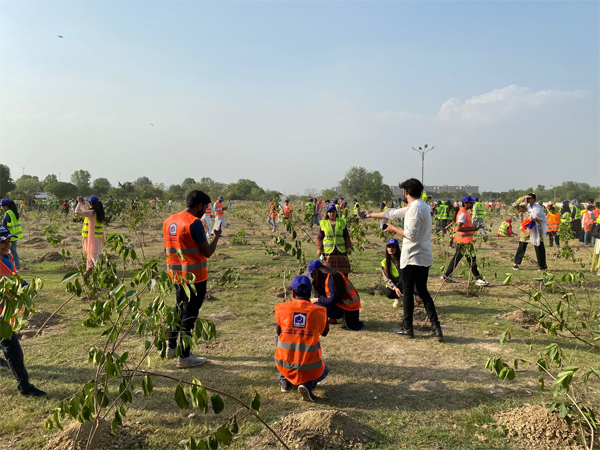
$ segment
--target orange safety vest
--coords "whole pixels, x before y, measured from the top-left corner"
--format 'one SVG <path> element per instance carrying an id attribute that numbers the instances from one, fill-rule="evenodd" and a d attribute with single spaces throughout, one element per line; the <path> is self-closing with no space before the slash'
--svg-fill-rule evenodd
<path id="1" fill-rule="evenodd" d="M 339 307 L 348 311 L 361 310 L 361 303 L 360 298 L 357 292 L 351 283 L 345 275 L 340 273 L 344 280 L 346 286 L 347 296 L 348 298 L 343 299 L 338 304 Z M 329 277 L 332 275 L 328 274 L 325 283 L 325 288 L 327 297 L 331 297 L 331 293 L 329 289 Z M 338 293 L 338 297 L 342 297 L 340 293 Z"/>
<path id="2" fill-rule="evenodd" d="M 474 231 L 462 232 L 455 230 L 454 239 L 457 243 L 468 244 L 472 243 Z M 472 219 L 470 213 L 465 209 L 467 208 L 461 207 L 457 215 L 457 221 L 458 217 L 461 213 L 464 213 L 466 217 L 466 221 L 463 225 L 466 227 L 473 227 Z"/>
<path id="3" fill-rule="evenodd" d="M 208 216 L 212 216 L 212 205 L 213 204 L 209 203 L 205 211 L 205 214 Z"/>
<path id="4" fill-rule="evenodd" d="M 281 329 L 281 333 L 278 337 L 274 360 L 278 369 L 292 384 L 297 385 L 316 380 L 323 374 L 325 366 L 322 360 L 322 352 L 319 337 L 326 327 L 327 323 L 327 316 L 325 307 L 314 305 L 309 301 L 305 300 L 293 300 L 289 302 L 275 304 L 275 320 Z"/>
<path id="5" fill-rule="evenodd" d="M 224 206 L 222 202 L 221 201 L 217 201 L 216 203 L 215 201 L 215 216 L 218 217 L 224 216 L 224 210 L 222 209 Z"/>
<path id="6" fill-rule="evenodd" d="M 275 218 L 278 217 L 277 204 L 275 203 L 271 203 L 270 206 L 270 216 L 271 218 Z"/>
<path id="7" fill-rule="evenodd" d="M 291 207 L 288 203 L 288 205 L 284 204 L 283 207 L 284 218 L 291 218 L 292 216 L 292 212 Z"/>
<path id="8" fill-rule="evenodd" d="M 560 224 L 560 213 L 548 213 L 547 216 L 548 232 L 558 232 Z"/>
<path id="9" fill-rule="evenodd" d="M 201 252 L 197 244 L 193 239 L 190 232 L 190 227 L 198 218 L 189 213 L 184 211 L 170 216 L 163 222 L 163 230 L 165 250 L 167 258 L 167 270 L 175 284 L 190 283 L 186 278 L 188 274 L 195 274 L 195 283 L 206 281 L 208 277 L 207 259 Z M 182 254 L 178 255 L 178 251 Z"/>
<path id="10" fill-rule="evenodd" d="M 583 230 L 586 232 L 590 232 L 592 229 L 595 220 L 593 211 L 586 211 L 582 216 L 582 222 Z"/>

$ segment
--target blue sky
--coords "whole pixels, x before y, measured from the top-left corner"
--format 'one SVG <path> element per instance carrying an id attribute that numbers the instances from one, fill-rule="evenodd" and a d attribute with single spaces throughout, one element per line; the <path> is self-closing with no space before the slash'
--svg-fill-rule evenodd
<path id="1" fill-rule="evenodd" d="M 125 2 L 0 2 L 0 150 L 2 162 L 11 166 L 14 178 L 24 172 L 41 177 L 61 171 L 63 180 L 76 169 L 88 169 L 94 177 L 107 177 L 114 183 L 144 176 L 166 185 L 204 176 L 226 182 L 249 177 L 264 187 L 295 193 L 335 186 L 352 165 L 380 171 L 390 185 L 420 173 L 420 157 L 409 148 L 428 142 L 437 148 L 427 156 L 426 184 L 473 184 L 490 191 L 573 180 L 599 185 L 599 4 L 595 2 L 168 2 L 129 1 Z M 567 155 L 582 166 L 560 163 Z M 492 174 L 475 168 L 496 167 Z M 515 163 L 530 169 L 515 171 Z M 473 161 L 463 168 L 459 161 Z"/>

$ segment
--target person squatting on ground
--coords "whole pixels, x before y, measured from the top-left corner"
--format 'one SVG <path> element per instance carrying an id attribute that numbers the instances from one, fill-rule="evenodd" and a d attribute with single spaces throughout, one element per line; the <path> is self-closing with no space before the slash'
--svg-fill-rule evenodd
<path id="1" fill-rule="evenodd" d="M 322 352 L 320 342 L 320 336 L 326 336 L 329 332 L 326 309 L 310 302 L 311 288 L 310 279 L 306 276 L 298 276 L 293 279 L 291 284 L 292 294 L 292 301 L 275 304 L 276 338 L 275 364 L 280 374 L 279 379 L 281 392 L 288 393 L 296 386 L 305 401 L 314 402 L 316 398 L 313 392 L 318 383 L 325 379 L 328 373 L 328 368 L 322 359 Z"/>
<path id="2" fill-rule="evenodd" d="M 540 205 L 535 203 L 536 195 L 532 193 L 517 199 L 516 206 L 521 218 L 521 230 L 519 246 L 515 255 L 513 269 L 518 270 L 526 251 L 528 243 L 531 242 L 534 246 L 539 270 L 547 270 L 546 259 L 546 253 L 543 241 L 543 237 L 547 231 L 547 225 L 546 218 Z"/>
<path id="3" fill-rule="evenodd" d="M 400 300 L 403 296 L 400 263 L 400 257 L 401 253 L 399 243 L 396 239 L 392 238 L 386 242 L 386 256 L 381 263 L 381 269 L 386 288 L 385 290 L 385 294 L 388 299 L 394 299 L 393 307 L 398 308 L 401 304 Z M 418 305 L 422 304 L 422 301 L 415 290 L 415 300 Z"/>
<path id="4" fill-rule="evenodd" d="M 271 199 L 271 202 L 269 208 L 269 217 L 267 221 L 272 227 L 272 232 L 274 233 L 276 232 L 278 213 L 278 205 L 275 200 L 276 199 Z"/>
<path id="5" fill-rule="evenodd" d="M 206 358 L 195 356 L 190 350 L 189 346 L 183 344 L 183 333 L 190 337 L 205 297 L 208 277 L 207 260 L 215 251 L 221 232 L 221 228 L 215 228 L 212 233 L 214 238 L 209 245 L 203 223 L 200 219 L 211 202 L 210 197 L 202 191 L 194 190 L 186 196 L 186 208 L 181 212 L 169 216 L 163 223 L 163 231 L 167 270 L 175 285 L 176 295 L 176 313 L 179 317 L 179 324 L 168 332 L 168 340 L 167 359 L 174 358 L 177 354 L 177 348 L 178 336 L 181 349 L 177 364 L 178 369 L 198 366 L 206 363 Z M 196 291 L 190 290 L 189 298 L 181 285 L 193 282 Z M 192 274 L 195 278 L 193 281 L 189 279 Z"/>
<path id="6" fill-rule="evenodd" d="M 47 395 L 45 392 L 37 388 L 29 382 L 29 376 L 25 367 L 23 351 L 16 333 L 13 331 L 11 337 L 0 340 L 0 346 L 6 359 L 0 358 L 0 367 L 9 367 L 18 383 L 18 389 L 21 395 L 38 397 Z M 0 276 L 5 277 L 11 277 L 17 274 L 16 264 L 10 252 L 11 242 L 12 235 L 6 227 L 0 225 Z M 0 298 L 0 313 L 4 310 L 3 305 Z M 10 318 L 2 318 L 12 325 Z M 23 281 L 23 287 L 29 284 L 25 281 Z"/>
<path id="7" fill-rule="evenodd" d="M 326 218 L 319 222 L 320 229 L 317 238 L 317 258 L 322 259 L 323 265 L 337 271 L 342 273 L 347 276 L 351 270 L 348 253 L 352 248 L 352 244 L 347 227 L 347 223 L 346 219 L 339 217 L 335 205 L 328 205 L 326 213 Z"/>
<path id="8" fill-rule="evenodd" d="M 404 230 L 391 225 L 386 228 L 385 233 L 394 233 L 404 238 L 400 261 L 400 268 L 402 272 L 402 282 L 404 290 L 404 314 L 402 326 L 396 333 L 407 338 L 414 338 L 413 321 L 415 288 L 417 289 L 425 307 L 429 319 L 432 325 L 432 334 L 439 341 L 444 340 L 434 302 L 427 288 L 429 270 L 433 262 L 433 255 L 431 245 L 432 219 L 428 205 L 420 199 L 424 188 L 421 182 L 415 178 L 411 178 L 398 185 L 404 192 L 404 196 L 407 200 L 409 206 L 399 209 L 389 209 L 382 213 L 372 213 L 366 212 L 366 217 L 393 219 L 404 219 Z"/>
<path id="9" fill-rule="evenodd" d="M 7 228 L 12 237 L 10 239 L 10 250 L 17 270 L 20 270 L 20 260 L 17 251 L 17 241 L 23 238 L 22 228 L 19 215 L 16 204 L 12 200 L 5 198 L 0 203 L 1 206 L 5 213 L 3 218 L 2 225 Z"/>
<path id="10" fill-rule="evenodd" d="M 83 250 L 87 257 L 87 265 L 86 270 L 89 271 L 93 269 L 100 258 L 106 238 L 103 224 L 105 219 L 105 214 L 102 202 L 95 196 L 91 196 L 85 200 L 81 196 L 77 198 L 78 203 L 74 212 L 77 215 L 83 216 L 84 220 L 81 234 L 82 238 Z M 88 201 L 89 207 L 84 203 Z M 93 230 L 92 235 L 90 235 L 90 230 Z"/>
<path id="11" fill-rule="evenodd" d="M 360 320 L 360 315 L 361 303 L 359 295 L 352 284 L 344 274 L 324 266 L 319 260 L 313 260 L 308 265 L 308 274 L 312 279 L 312 285 L 314 290 L 319 297 L 314 297 L 310 299 L 311 302 L 326 308 L 327 312 L 327 316 L 332 324 L 336 324 L 338 319 L 342 319 L 342 323 L 339 327 L 354 331 L 359 331 L 365 326 Z"/>
<path id="12" fill-rule="evenodd" d="M 559 234 L 558 234 L 561 221 L 560 213 L 556 212 L 556 211 L 554 206 L 549 206 L 548 209 L 549 212 L 546 216 L 547 220 L 548 232 L 549 247 L 553 247 L 554 242 L 557 249 L 560 249 Z"/>
<path id="13" fill-rule="evenodd" d="M 508 217 L 499 227 L 496 237 L 509 237 L 516 236 L 512 229 L 512 220 Z"/>
<path id="14" fill-rule="evenodd" d="M 473 208 L 475 200 L 468 195 L 462 198 L 462 207 L 459 211 L 456 218 L 456 227 L 454 235 L 454 240 L 457 244 L 455 254 L 448 266 L 445 273 L 441 278 L 447 282 L 456 282 L 451 276 L 464 256 L 469 264 L 470 269 L 476 280 L 475 283 L 478 286 L 485 286 L 490 284 L 483 279 L 478 270 L 475 253 L 475 249 L 472 243 L 474 232 L 479 230 L 479 226 L 474 226 L 469 210 Z"/>

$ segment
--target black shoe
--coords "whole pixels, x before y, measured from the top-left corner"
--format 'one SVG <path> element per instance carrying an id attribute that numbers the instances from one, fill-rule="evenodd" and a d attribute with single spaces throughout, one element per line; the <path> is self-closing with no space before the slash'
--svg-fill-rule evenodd
<path id="1" fill-rule="evenodd" d="M 4 367 L 9 368 L 8 363 L 5 359 L 1 358 L 0 359 L 0 367 Z"/>
<path id="2" fill-rule="evenodd" d="M 279 380 L 280 384 L 281 392 L 286 393 L 290 392 L 292 390 L 292 386 L 290 382 L 286 379 L 281 379 Z"/>
<path id="3" fill-rule="evenodd" d="M 403 326 L 399 329 L 395 330 L 395 333 L 410 339 L 413 339 L 414 337 L 414 332 L 412 328 L 406 328 Z"/>
<path id="4" fill-rule="evenodd" d="M 441 327 L 439 323 L 432 325 L 432 331 L 431 336 L 436 338 L 439 342 L 443 342 L 443 335 Z"/>
<path id="5" fill-rule="evenodd" d="M 40 397 L 47 396 L 47 393 L 39 389 L 32 385 L 31 387 L 24 391 L 21 391 L 20 394 L 27 397 Z"/>
<path id="6" fill-rule="evenodd" d="M 302 395 L 304 401 L 310 402 L 314 402 L 316 401 L 316 397 L 312 392 L 306 385 L 302 384 L 298 386 L 298 390 Z"/>

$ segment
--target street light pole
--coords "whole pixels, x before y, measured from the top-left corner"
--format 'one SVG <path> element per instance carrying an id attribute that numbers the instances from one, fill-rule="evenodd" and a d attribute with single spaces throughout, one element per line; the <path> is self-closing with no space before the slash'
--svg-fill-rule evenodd
<path id="1" fill-rule="evenodd" d="M 418 147 L 418 150 L 413 147 L 411 148 L 415 151 L 421 154 L 422 164 L 422 174 L 421 181 L 424 186 L 424 158 L 426 153 L 434 149 L 434 146 L 428 149 L 428 144 L 426 144 L 422 147 Z"/>

